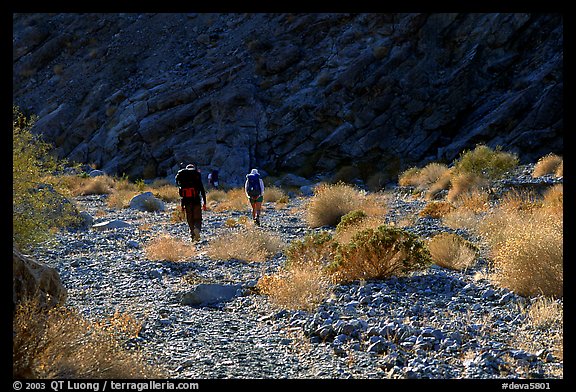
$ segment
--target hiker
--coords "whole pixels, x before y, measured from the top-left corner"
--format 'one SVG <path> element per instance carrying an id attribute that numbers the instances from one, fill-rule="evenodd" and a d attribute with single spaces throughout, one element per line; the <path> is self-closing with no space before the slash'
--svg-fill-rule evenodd
<path id="1" fill-rule="evenodd" d="M 199 241 L 202 223 L 202 210 L 206 211 L 206 194 L 199 171 L 194 164 L 188 164 L 185 168 L 178 171 L 175 178 L 177 184 L 179 188 L 179 194 L 181 197 L 181 206 L 185 213 L 187 222 L 189 226 L 191 236 L 194 241 Z"/>
<path id="2" fill-rule="evenodd" d="M 252 169 L 250 173 L 246 175 L 245 190 L 247 196 L 251 205 L 252 209 L 252 216 L 254 223 L 258 226 L 260 226 L 260 215 L 261 207 L 263 200 L 264 188 L 264 184 L 261 178 L 257 169 Z"/>
<path id="3" fill-rule="evenodd" d="M 208 175 L 208 179 L 210 186 L 216 189 L 218 188 L 219 184 L 219 180 L 218 176 L 219 172 L 217 169 L 213 169 Z"/>

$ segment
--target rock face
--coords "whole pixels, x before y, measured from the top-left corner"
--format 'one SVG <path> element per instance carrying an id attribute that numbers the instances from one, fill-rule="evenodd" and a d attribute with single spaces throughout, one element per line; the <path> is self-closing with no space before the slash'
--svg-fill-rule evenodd
<path id="1" fill-rule="evenodd" d="M 449 162 L 478 142 L 518 153 L 522 162 L 532 162 L 548 152 L 563 152 L 563 32 L 561 14 L 440 13 L 434 14 L 321 14 L 68 14 L 15 14 L 13 18 L 13 100 L 24 112 L 40 116 L 34 129 L 55 145 L 60 156 L 74 161 L 93 164 L 104 171 L 137 178 L 173 177 L 180 162 L 195 161 L 205 174 L 218 167 L 223 184 L 242 185 L 246 173 L 255 166 L 275 175 L 291 172 L 307 178 L 320 173 L 333 173 L 345 166 L 355 165 L 364 179 L 378 172 L 390 179 L 409 166 L 435 160 Z"/>
<path id="2" fill-rule="evenodd" d="M 24 255 L 15 247 L 13 247 L 13 303 L 14 307 L 21 302 L 28 300 L 38 300 L 41 307 L 51 307 L 63 304 L 67 296 L 67 290 L 62 284 L 58 273 L 56 269 L 37 262 Z"/>

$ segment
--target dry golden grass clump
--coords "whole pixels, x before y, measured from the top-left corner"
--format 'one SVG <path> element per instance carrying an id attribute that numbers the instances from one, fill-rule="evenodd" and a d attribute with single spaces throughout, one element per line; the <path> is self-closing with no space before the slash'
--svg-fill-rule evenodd
<path id="1" fill-rule="evenodd" d="M 106 175 L 102 175 L 94 177 L 69 176 L 69 180 L 66 181 L 68 187 L 73 196 L 77 196 L 106 194 L 110 194 L 113 190 L 115 186 L 115 180 L 113 177 Z"/>
<path id="2" fill-rule="evenodd" d="M 555 154 L 551 153 L 540 158 L 537 162 L 533 170 L 532 175 L 533 178 L 537 178 L 545 175 L 552 174 L 558 177 L 562 176 L 563 168 L 563 158 Z"/>
<path id="3" fill-rule="evenodd" d="M 278 274 L 272 275 L 265 275 L 260 278 L 256 287 L 260 293 L 268 296 L 271 303 L 285 309 L 296 309 L 311 310 L 328 297 L 332 291 L 333 285 L 330 280 L 330 277 L 322 266 L 311 263 L 303 263 L 299 264 L 294 264 L 291 268 L 282 270 Z"/>
<path id="4" fill-rule="evenodd" d="M 469 241 L 456 234 L 445 232 L 434 236 L 428 242 L 428 246 L 432 259 L 435 264 L 445 268 L 456 270 L 465 270 L 473 265 L 477 255 L 477 248 Z"/>
<path id="5" fill-rule="evenodd" d="M 237 231 L 230 230 L 210 240 L 206 248 L 207 254 L 210 258 L 226 260 L 234 259 L 257 262 L 262 262 L 282 250 L 285 245 L 281 238 L 278 235 L 255 228 L 250 228 Z"/>
<path id="6" fill-rule="evenodd" d="M 436 162 L 432 162 L 422 168 L 412 167 L 403 172 L 399 175 L 398 184 L 401 186 L 411 186 L 415 187 L 417 191 L 422 191 L 427 192 L 426 197 L 431 200 L 440 190 L 448 189 L 450 182 L 451 171 L 446 164 Z"/>
<path id="7" fill-rule="evenodd" d="M 76 310 L 64 307 L 57 307 L 50 310 L 42 310 L 33 302 L 18 304 L 13 321 L 13 378 L 40 379 L 103 379 L 164 378 L 168 376 L 161 368 L 150 365 L 142 353 L 138 351 L 125 349 L 123 345 L 127 340 L 138 335 L 142 324 L 129 315 L 117 313 L 108 319 L 97 322 L 91 322 L 82 317 Z"/>
<path id="8" fill-rule="evenodd" d="M 315 228 L 323 226 L 337 226 L 343 216 L 354 210 L 363 210 L 367 215 L 374 216 L 384 215 L 386 213 L 385 200 L 385 196 L 378 193 L 367 194 L 350 185 L 342 183 L 336 184 L 322 184 L 315 188 L 314 194 L 307 203 L 306 208 L 306 221 L 311 228 Z"/>
<path id="9" fill-rule="evenodd" d="M 511 290 L 522 296 L 535 296 L 542 295 L 554 297 L 563 297 L 563 217 L 561 211 L 546 208 L 514 209 L 505 204 L 488 213 L 479 226 L 479 232 L 487 241 L 490 246 L 492 258 L 494 262 L 494 271 L 493 278 L 498 284 Z"/>
<path id="10" fill-rule="evenodd" d="M 173 238 L 167 234 L 162 234 L 149 241 L 144 250 L 148 260 L 153 260 L 182 261 L 191 258 L 196 254 L 196 250 L 193 244 L 182 240 Z"/>
<path id="11" fill-rule="evenodd" d="M 563 160 L 558 166 L 554 174 L 555 177 L 563 177 Z"/>
<path id="12" fill-rule="evenodd" d="M 276 186 L 270 186 L 265 188 L 263 199 L 264 202 L 268 202 L 284 204 L 288 203 L 288 195 L 280 188 Z"/>
<path id="13" fill-rule="evenodd" d="M 527 315 L 531 325 L 537 329 L 544 330 L 563 325 L 563 307 L 561 303 L 549 297 L 540 296 L 533 301 L 527 311 Z"/>
<path id="14" fill-rule="evenodd" d="M 543 197 L 542 204 L 542 208 L 548 211 L 553 214 L 558 214 L 556 215 L 561 216 L 563 212 L 563 183 L 554 185 L 544 192 Z"/>
<path id="15" fill-rule="evenodd" d="M 111 191 L 106 201 L 107 206 L 111 208 L 121 209 L 124 208 L 128 208 L 131 200 L 134 196 L 138 195 L 139 191 L 128 189 L 117 189 L 112 191 Z"/>
<path id="16" fill-rule="evenodd" d="M 483 175 L 472 172 L 463 172 L 452 175 L 450 188 L 446 197 L 448 201 L 453 202 L 457 199 L 468 193 L 477 192 L 486 188 L 489 184 L 489 180 Z"/>
<path id="17" fill-rule="evenodd" d="M 473 189 L 467 192 L 461 194 L 454 198 L 453 204 L 456 209 L 466 209 L 478 214 L 489 210 L 490 206 L 489 202 L 490 198 L 488 192 L 483 189 L 477 189 L 473 188 Z"/>
<path id="18" fill-rule="evenodd" d="M 157 181 L 150 185 L 150 188 L 154 196 L 158 198 L 167 202 L 178 202 L 180 199 L 178 189 L 176 186 L 168 184 L 163 184 L 163 182 Z"/>
<path id="19" fill-rule="evenodd" d="M 523 329 L 513 340 L 514 345 L 527 351 L 536 352 L 543 349 L 549 352 L 561 360 L 563 360 L 563 304 L 561 300 L 555 299 L 545 296 L 536 296 L 527 307 L 520 310 L 526 315 L 527 324 L 527 328 Z M 541 338 L 534 339 L 535 333 Z"/>
<path id="20" fill-rule="evenodd" d="M 220 190 L 212 191 L 213 195 L 207 194 L 207 201 L 210 208 L 217 212 L 228 211 L 246 211 L 251 209 L 250 204 L 243 188 L 232 188 L 225 192 L 223 196 Z"/>
<path id="21" fill-rule="evenodd" d="M 454 210 L 455 208 L 453 204 L 446 201 L 429 201 L 420 212 L 419 215 L 423 217 L 440 218 Z"/>
<path id="22" fill-rule="evenodd" d="M 322 184 L 316 187 L 313 195 L 310 199 L 306 207 L 306 219 L 309 226 L 313 228 L 324 226 L 336 226 L 340 221 L 341 217 L 353 210 L 357 209 L 361 196 L 360 192 L 352 186 L 342 183 L 336 184 Z"/>
<path id="23" fill-rule="evenodd" d="M 509 211 L 531 211 L 539 208 L 543 205 L 541 197 L 536 193 L 532 191 L 512 189 L 508 191 L 503 195 L 499 201 L 499 207 L 504 210 Z"/>

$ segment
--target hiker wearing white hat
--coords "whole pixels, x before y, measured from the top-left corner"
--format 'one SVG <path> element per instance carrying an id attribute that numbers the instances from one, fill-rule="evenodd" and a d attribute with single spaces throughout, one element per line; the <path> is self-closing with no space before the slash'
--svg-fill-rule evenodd
<path id="1" fill-rule="evenodd" d="M 260 215 L 261 207 L 263 200 L 264 189 L 264 185 L 263 181 L 260 177 L 259 173 L 257 169 L 252 169 L 250 173 L 246 175 L 245 190 L 246 196 L 248 197 L 250 204 L 252 208 L 252 217 L 255 223 L 258 227 L 260 224 Z"/>

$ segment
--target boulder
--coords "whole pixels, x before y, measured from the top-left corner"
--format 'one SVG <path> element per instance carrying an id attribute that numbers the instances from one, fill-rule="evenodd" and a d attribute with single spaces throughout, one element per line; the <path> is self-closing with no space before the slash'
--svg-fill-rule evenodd
<path id="1" fill-rule="evenodd" d="M 207 306 L 229 301 L 237 296 L 241 293 L 242 285 L 224 284 L 198 284 L 190 291 L 183 295 L 181 302 L 185 305 L 198 306 Z"/>
<path id="2" fill-rule="evenodd" d="M 155 197 L 152 192 L 146 192 L 133 197 L 129 203 L 129 207 L 135 209 L 143 211 L 163 211 L 165 208 L 165 203 L 161 200 Z"/>
<path id="3" fill-rule="evenodd" d="M 20 303 L 31 300 L 33 301 L 37 300 L 40 307 L 50 308 L 64 303 L 67 297 L 67 290 L 62 284 L 58 271 L 23 254 L 13 245 L 13 302 L 14 308 Z"/>

